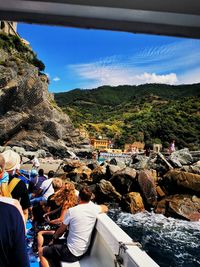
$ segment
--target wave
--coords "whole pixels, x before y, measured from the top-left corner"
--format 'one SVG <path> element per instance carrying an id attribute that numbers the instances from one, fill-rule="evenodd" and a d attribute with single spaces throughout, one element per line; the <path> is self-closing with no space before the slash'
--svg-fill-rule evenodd
<path id="1" fill-rule="evenodd" d="M 153 212 L 146 212 L 134 214 L 125 213 L 115 209 L 112 209 L 108 215 L 126 232 L 136 241 L 140 242 L 143 248 L 160 266 L 165 267 L 193 267 L 200 266 L 200 257 L 199 253 L 200 249 L 200 222 L 190 222 L 176 219 L 172 218 L 168 218 L 160 214 L 156 214 Z"/>

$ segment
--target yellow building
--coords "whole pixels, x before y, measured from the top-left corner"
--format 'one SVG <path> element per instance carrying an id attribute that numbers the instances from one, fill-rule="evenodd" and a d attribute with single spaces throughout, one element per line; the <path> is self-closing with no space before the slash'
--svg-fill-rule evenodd
<path id="1" fill-rule="evenodd" d="M 91 144 L 95 149 L 100 150 L 105 150 L 109 148 L 109 144 L 110 144 L 109 140 L 105 139 L 98 139 L 100 140 L 96 139 L 91 139 L 90 142 L 91 140 Z"/>

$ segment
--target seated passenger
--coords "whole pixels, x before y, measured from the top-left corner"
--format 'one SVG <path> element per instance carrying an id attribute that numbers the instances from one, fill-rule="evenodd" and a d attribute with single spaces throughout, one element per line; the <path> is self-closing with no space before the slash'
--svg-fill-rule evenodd
<path id="1" fill-rule="evenodd" d="M 35 206 L 31 207 L 32 219 L 32 224 L 34 228 L 37 224 L 40 224 L 45 221 L 44 220 L 43 216 L 46 212 L 47 206 L 46 208 L 47 202 L 52 204 L 50 201 L 51 197 L 53 196 L 54 192 L 58 191 L 59 189 L 63 187 L 63 180 L 59 178 L 51 178 L 52 182 L 51 181 L 51 185 L 53 189 L 53 193 L 52 195 L 52 191 L 48 192 L 48 190 L 46 190 L 45 194 L 44 192 L 44 196 L 46 193 L 47 200 L 43 197 L 45 196 L 38 197 L 38 202 L 35 202 Z M 46 182 L 45 180 L 44 182 Z"/>
<path id="2" fill-rule="evenodd" d="M 35 194 L 34 198 L 30 199 L 32 200 L 30 201 L 32 206 L 36 205 L 40 202 L 47 202 L 48 197 L 54 193 L 54 189 L 52 184 L 53 180 L 54 173 L 53 171 L 49 171 L 48 175 L 48 179 L 44 180 L 41 185 L 39 189 L 35 192 Z"/>
<path id="3" fill-rule="evenodd" d="M 64 220 L 64 216 L 68 209 L 76 205 L 77 203 L 77 198 L 75 188 L 73 184 L 69 182 L 67 182 L 64 187 L 59 190 L 51 197 L 51 201 L 54 201 L 57 207 L 56 209 L 49 212 L 44 215 L 44 217 L 46 220 L 50 225 L 54 225 L 58 228 L 63 221 Z M 46 230 L 38 232 L 37 239 L 38 247 L 38 251 L 40 251 L 44 243 L 44 235 L 49 237 L 49 235 L 53 235 L 55 232 L 55 230 Z M 50 217 L 56 213 L 57 214 L 56 218 L 52 219 Z M 54 229 L 56 229 L 55 226 Z"/>
<path id="4" fill-rule="evenodd" d="M 30 206 L 30 202 L 27 188 L 25 183 L 20 179 L 16 177 L 16 168 L 17 170 L 20 163 L 20 159 L 21 161 L 19 154 L 11 150 L 7 150 L 1 154 L 4 157 L 5 161 L 5 170 L 9 175 L 9 190 L 13 198 L 19 200 L 20 203 L 22 207 L 25 219 L 26 221 L 28 218 L 28 210 Z"/>
<path id="5" fill-rule="evenodd" d="M 89 246 L 93 229 L 95 225 L 96 219 L 98 214 L 102 212 L 107 212 L 108 210 L 107 206 L 103 205 L 97 205 L 90 201 L 92 194 L 88 187 L 83 187 L 79 193 L 79 203 L 77 206 L 70 208 L 66 214 L 65 213 L 64 221 L 53 236 L 53 239 L 49 246 L 43 247 L 39 253 L 41 267 L 50 267 L 48 266 L 61 267 L 61 261 L 70 262 L 74 262 L 80 260 L 81 258 L 86 252 Z M 54 244 L 54 241 L 64 234 L 68 227 L 69 231 L 64 244 Z"/>
<path id="6" fill-rule="evenodd" d="M 44 174 L 44 170 L 43 169 L 39 169 L 38 173 L 37 170 L 33 169 L 30 172 L 30 176 L 29 189 L 29 193 L 32 193 L 31 198 L 33 198 L 40 188 L 42 183 L 46 180 L 47 180 L 47 178 Z"/>

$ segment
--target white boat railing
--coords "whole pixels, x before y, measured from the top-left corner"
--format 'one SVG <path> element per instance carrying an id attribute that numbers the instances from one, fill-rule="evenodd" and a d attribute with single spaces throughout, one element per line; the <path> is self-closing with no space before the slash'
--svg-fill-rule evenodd
<path id="1" fill-rule="evenodd" d="M 62 267 L 159 267 L 159 265 L 150 258 L 147 253 L 140 248 L 139 244 L 134 242 L 120 227 L 105 214 L 99 214 L 96 225 L 96 229 L 92 247 L 89 256 L 84 257 L 80 262 L 72 263 L 62 263 Z"/>
<path id="2" fill-rule="evenodd" d="M 158 267 L 159 265 L 151 259 L 149 255 L 144 251 L 140 248 L 139 244 L 133 241 L 130 236 L 129 236 L 112 220 L 105 214 L 99 214 L 96 227 L 97 233 L 97 242 L 99 242 L 97 250 L 94 242 L 93 248 L 91 254 L 97 253 L 97 259 L 99 255 L 101 259 L 105 252 L 100 250 L 107 249 L 106 254 L 110 254 L 111 262 L 115 262 L 119 260 L 123 261 L 121 266 L 130 267 Z M 115 266 L 109 264 L 110 265 L 103 265 L 100 267 L 104 267 Z M 103 242 L 104 246 L 100 244 Z M 116 265 L 117 267 L 121 265 Z"/>

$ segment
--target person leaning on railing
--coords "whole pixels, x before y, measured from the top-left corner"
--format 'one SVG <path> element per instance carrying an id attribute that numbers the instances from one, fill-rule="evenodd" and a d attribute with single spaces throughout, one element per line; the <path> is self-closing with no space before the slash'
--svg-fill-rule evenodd
<path id="1" fill-rule="evenodd" d="M 79 192 L 79 203 L 77 206 L 70 208 L 65 215 L 63 222 L 54 235 L 52 240 L 49 244 L 49 246 L 44 247 L 39 251 L 40 263 L 41 267 L 50 267 L 48 266 L 60 267 L 60 261 L 69 262 L 74 262 L 80 260 L 86 252 L 89 246 L 91 238 L 92 232 L 94 228 L 98 213 L 108 212 L 107 206 L 103 205 L 97 205 L 90 201 L 92 194 L 88 187 L 83 187 Z M 54 243 L 56 239 L 63 235 L 68 228 L 68 234 L 65 240 L 64 244 L 58 244 Z"/>

